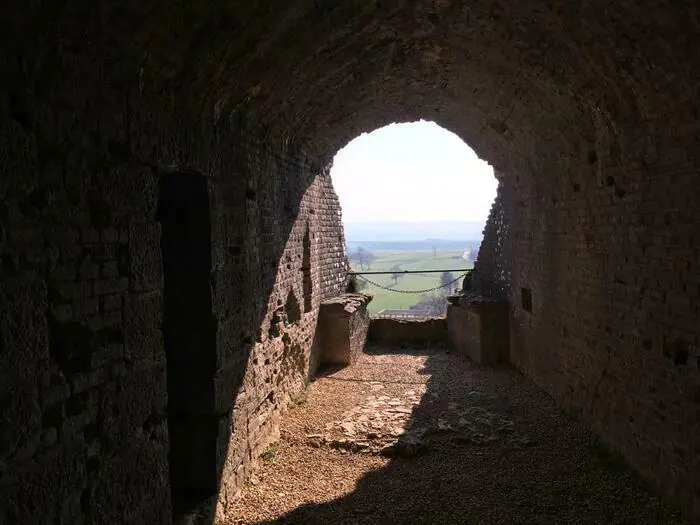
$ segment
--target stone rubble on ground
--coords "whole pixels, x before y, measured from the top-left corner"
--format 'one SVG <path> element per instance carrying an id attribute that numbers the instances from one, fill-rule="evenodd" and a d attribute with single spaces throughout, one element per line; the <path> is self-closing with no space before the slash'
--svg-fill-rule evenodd
<path id="1" fill-rule="evenodd" d="M 458 444 L 486 445 L 499 441 L 506 441 L 511 447 L 518 448 L 531 445 L 530 438 L 513 433 L 513 422 L 478 406 L 463 407 L 451 401 L 447 406 L 447 411 L 433 421 L 429 428 L 412 426 L 411 417 L 426 391 L 425 386 L 405 391 L 402 398 L 371 394 L 359 405 L 343 413 L 341 419 L 325 424 L 324 432 L 306 435 L 306 444 L 316 448 L 327 446 L 345 453 L 350 452 L 409 457 L 428 451 L 431 437 L 440 434 L 454 434 L 453 441 Z M 377 392 L 384 387 L 380 382 L 370 382 L 370 391 Z M 479 392 L 473 391 L 468 396 L 473 399 L 479 397 Z"/>

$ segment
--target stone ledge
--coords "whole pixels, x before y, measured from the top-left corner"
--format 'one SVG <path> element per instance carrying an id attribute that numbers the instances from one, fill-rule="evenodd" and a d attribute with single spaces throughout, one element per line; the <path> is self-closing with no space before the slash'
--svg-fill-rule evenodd
<path id="1" fill-rule="evenodd" d="M 321 303 L 321 309 L 328 314 L 340 316 L 350 316 L 365 308 L 373 298 L 371 295 L 362 293 L 345 293 L 327 300 Z"/>
<path id="2" fill-rule="evenodd" d="M 367 306 L 372 299 L 371 295 L 360 293 L 345 293 L 322 302 L 319 309 L 318 331 L 321 350 L 320 355 L 320 363 L 328 365 L 351 365 L 363 351 L 367 337 L 370 322 Z"/>
<path id="3" fill-rule="evenodd" d="M 447 317 L 447 324 L 448 340 L 450 347 L 480 364 L 487 365 L 495 365 L 507 363 L 509 359 L 509 309 L 507 302 L 481 296 L 473 295 L 469 296 L 450 296 Z"/>

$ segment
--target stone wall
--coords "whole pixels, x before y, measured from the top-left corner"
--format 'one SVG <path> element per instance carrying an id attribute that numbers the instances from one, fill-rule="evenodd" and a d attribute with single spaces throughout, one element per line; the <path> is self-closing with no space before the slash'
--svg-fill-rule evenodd
<path id="1" fill-rule="evenodd" d="M 156 177 L 151 169 L 128 162 L 87 180 L 85 159 L 46 152 L 48 147 L 15 121 L 5 119 L 0 127 L 6 169 L 0 185 L 0 253 L 3 277 L 0 281 L 0 489 L 0 523 L 38 523 L 56 519 L 56 523 L 110 522 L 142 519 L 157 523 L 166 523 L 170 514 L 169 488 L 163 477 L 167 470 L 166 379 L 161 330 L 162 285 L 158 227 L 154 221 L 156 205 Z M 7 145 L 10 139 L 23 144 L 24 157 Z M 115 485 L 129 489 L 115 491 Z"/>
<path id="2" fill-rule="evenodd" d="M 301 388 L 315 364 L 313 335 L 320 301 L 342 290 L 345 265 L 340 209 L 327 173 L 314 166 L 298 148 L 268 135 L 263 140 L 235 119 L 225 131 L 210 131 L 212 143 L 226 143 L 215 163 L 196 162 L 203 149 L 195 140 L 187 150 L 193 167 L 180 170 L 108 153 L 108 141 L 90 143 L 91 121 L 83 122 L 74 136 L 48 135 L 45 127 L 4 114 L 0 127 L 0 141 L 4 162 L 0 192 L 0 306 L 0 466 L 0 523 L 171 523 L 172 509 L 169 476 L 179 429 L 167 422 L 180 421 L 180 436 L 191 436 L 179 447 L 195 458 L 180 465 L 178 479 L 191 479 L 194 501 L 178 502 L 183 509 L 204 500 L 223 485 L 220 511 L 248 473 L 253 459 L 275 435 L 276 423 L 290 392 Z M 183 174 L 203 180 L 190 240 L 163 213 L 163 182 Z M 189 282 L 188 287 L 164 285 L 162 250 L 178 245 L 198 252 L 195 258 L 170 257 L 185 264 L 171 273 L 171 283 Z M 35 105 L 48 118 L 60 118 L 45 106 Z M 197 337 L 183 340 L 184 325 Z M 167 226 L 175 245 L 160 235 Z M 183 197 L 178 207 L 193 204 Z M 167 345 L 168 337 L 183 344 Z"/>
<path id="3" fill-rule="evenodd" d="M 439 345 L 447 342 L 447 328 L 446 319 L 440 318 L 421 320 L 407 320 L 384 318 L 372 318 L 370 324 L 368 338 L 372 343 L 387 344 L 400 344 L 404 343 L 408 344 L 427 345 L 435 344 Z"/>
<path id="4" fill-rule="evenodd" d="M 215 183 L 213 301 L 217 321 L 216 348 L 218 367 L 215 377 L 214 408 L 219 417 L 221 440 L 217 445 L 220 476 L 219 517 L 223 516 L 226 506 L 249 475 L 252 464 L 266 446 L 277 438 L 279 418 L 289 404 L 289 395 L 302 389 L 318 366 L 320 351 L 316 327 L 321 302 L 342 292 L 345 279 L 346 264 L 339 204 L 327 172 L 316 173 L 301 155 L 288 154 L 280 157 L 277 151 L 246 151 L 243 180 L 222 178 Z"/>
<path id="5" fill-rule="evenodd" d="M 686 508 L 700 514 L 700 365 L 700 287 L 699 276 L 700 217 L 697 195 L 700 138 L 696 121 L 688 122 L 679 117 L 673 127 L 664 122 L 641 122 L 608 137 L 601 132 L 595 144 L 583 149 L 578 162 L 503 176 L 476 267 L 477 281 L 483 292 L 508 298 L 511 304 L 511 360 L 566 407 L 589 422 L 613 448 L 619 451 L 648 479 Z"/>

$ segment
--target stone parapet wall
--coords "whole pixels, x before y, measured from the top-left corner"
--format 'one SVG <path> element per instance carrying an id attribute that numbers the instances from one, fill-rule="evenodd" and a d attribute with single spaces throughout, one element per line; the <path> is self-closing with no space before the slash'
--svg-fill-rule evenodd
<path id="1" fill-rule="evenodd" d="M 409 320 L 378 318 L 372 318 L 370 324 L 368 338 L 372 343 L 387 344 L 402 344 L 400 343 L 425 345 L 436 344 L 443 344 L 447 342 L 447 326 L 446 319 L 440 318 L 421 320 Z"/>

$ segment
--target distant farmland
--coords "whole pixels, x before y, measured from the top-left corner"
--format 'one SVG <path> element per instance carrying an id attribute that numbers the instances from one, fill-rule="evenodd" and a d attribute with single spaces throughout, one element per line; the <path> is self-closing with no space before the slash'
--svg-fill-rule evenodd
<path id="1" fill-rule="evenodd" d="M 464 260 L 462 256 L 465 245 L 461 244 L 461 249 L 437 251 L 434 256 L 432 248 L 428 251 L 406 252 L 386 252 L 369 248 L 369 242 L 361 245 L 374 253 L 375 258 L 371 265 L 371 271 L 389 271 L 395 264 L 402 270 L 451 270 L 455 279 L 462 273 L 454 270 L 473 267 L 473 262 Z M 423 294 L 414 294 L 398 293 L 382 289 L 369 284 L 363 291 L 374 295 L 374 299 L 369 305 L 369 310 L 372 315 L 383 309 L 405 309 L 418 302 Z M 399 290 L 410 290 L 431 288 L 440 284 L 440 273 L 429 273 L 427 274 L 409 274 L 401 276 L 395 285 L 391 275 L 368 275 L 367 278 L 380 285 Z M 352 263 L 353 271 L 362 271 L 356 263 Z M 461 280 L 453 285 L 461 289 Z"/>

